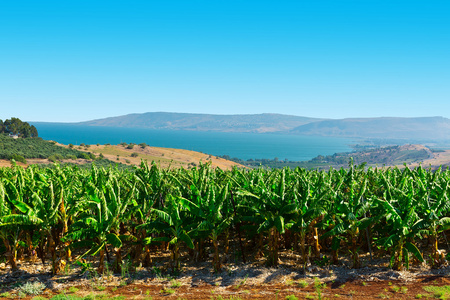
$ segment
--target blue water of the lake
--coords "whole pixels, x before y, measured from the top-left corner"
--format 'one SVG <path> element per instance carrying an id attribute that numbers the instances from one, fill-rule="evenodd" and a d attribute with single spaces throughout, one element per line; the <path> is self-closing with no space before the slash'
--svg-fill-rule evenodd
<path id="1" fill-rule="evenodd" d="M 118 144 L 122 142 L 131 143 L 145 143 L 151 146 L 192 150 L 214 155 L 227 155 L 245 160 L 249 159 L 262 158 L 272 159 L 276 157 L 282 160 L 301 161 L 308 160 L 319 155 L 330 155 L 335 153 L 351 151 L 350 145 L 353 141 L 344 138 L 274 134 L 238 133 L 165 130 L 135 128 L 88 126 L 60 123 L 32 123 L 37 129 L 40 137 L 46 140 L 53 140 L 60 143 L 77 145 L 81 143 L 90 144 Z"/>

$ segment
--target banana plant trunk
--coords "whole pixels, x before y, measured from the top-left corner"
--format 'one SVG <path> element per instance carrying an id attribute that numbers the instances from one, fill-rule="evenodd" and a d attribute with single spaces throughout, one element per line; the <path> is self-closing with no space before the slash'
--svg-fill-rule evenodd
<path id="1" fill-rule="evenodd" d="M 33 232 L 31 229 L 27 234 L 27 239 L 28 251 L 32 262 L 34 263 L 37 259 L 37 252 L 35 251 L 35 247 L 33 246 L 32 239 Z"/>
<path id="2" fill-rule="evenodd" d="M 229 251 L 229 230 L 227 229 L 225 230 L 224 239 L 224 254 L 227 255 L 228 255 Z"/>
<path id="3" fill-rule="evenodd" d="M 63 226 L 61 235 L 62 235 L 63 238 L 67 233 L 68 231 L 68 223 L 71 218 L 66 218 L 66 209 L 65 211 L 64 199 L 61 204 L 60 209 L 61 214 L 63 217 Z M 65 257 L 67 262 L 69 262 L 72 260 L 71 255 L 72 255 L 70 247 L 70 241 L 67 241 L 63 243 L 63 244 L 65 251 Z"/>
<path id="4" fill-rule="evenodd" d="M 213 259 L 213 267 L 215 272 L 219 272 L 221 268 L 221 265 L 219 253 L 219 245 L 218 240 L 216 235 L 215 237 L 213 237 L 214 254 Z"/>
<path id="5" fill-rule="evenodd" d="M 99 274 L 103 274 L 104 270 L 105 251 L 103 247 L 102 248 L 99 253 L 99 265 L 97 271 Z"/>
<path id="6" fill-rule="evenodd" d="M 115 257 L 116 257 L 114 264 L 114 271 L 117 273 L 121 273 L 122 269 L 122 264 L 123 264 L 121 252 L 121 248 L 116 248 L 114 249 L 115 253 Z"/>
<path id="7" fill-rule="evenodd" d="M 430 236 L 430 238 L 432 246 L 432 257 L 434 261 L 435 264 L 440 265 L 442 260 L 439 254 L 438 241 L 436 232 L 433 232 Z"/>
<path id="8" fill-rule="evenodd" d="M 50 253 L 52 262 L 52 274 L 55 275 L 58 273 L 58 268 L 56 250 L 56 244 L 52 236 L 52 234 L 50 234 L 49 237 L 49 245 L 48 249 Z"/>
<path id="9" fill-rule="evenodd" d="M 263 247 L 264 237 L 263 233 L 259 233 L 258 236 L 257 251 L 255 257 L 257 259 L 264 256 Z"/>
<path id="10" fill-rule="evenodd" d="M 360 260 L 359 258 L 357 242 L 359 231 L 358 227 L 357 229 L 356 227 L 356 231 L 350 234 L 352 235 L 350 236 L 351 242 L 351 249 L 353 261 L 353 268 L 356 269 L 360 268 L 361 266 Z"/>
<path id="11" fill-rule="evenodd" d="M 306 241 L 306 234 L 305 230 L 301 230 L 300 235 L 300 247 L 302 260 L 302 264 L 305 264 L 307 261 Z"/>
<path id="12" fill-rule="evenodd" d="M 404 243 L 401 239 L 398 244 L 396 248 L 394 256 L 394 260 L 393 269 L 397 271 L 402 271 L 403 269 L 403 245 Z"/>
<path id="13" fill-rule="evenodd" d="M 339 263 L 338 253 L 338 250 L 336 249 L 337 250 L 332 249 L 332 262 L 335 266 L 336 265 Z"/>
<path id="14" fill-rule="evenodd" d="M 143 258 L 144 265 L 145 267 L 149 267 L 151 265 L 152 261 L 152 259 L 150 253 L 150 247 L 147 245 L 145 245 L 144 250 L 145 248 L 144 259 Z"/>
<path id="15" fill-rule="evenodd" d="M 275 227 L 272 227 L 269 232 L 269 251 L 268 264 L 271 266 L 277 266 L 279 257 L 278 256 L 278 233 Z"/>
<path id="16" fill-rule="evenodd" d="M 320 258 L 320 251 L 319 236 L 317 227 L 314 227 L 314 238 L 315 244 L 314 242 L 315 248 L 314 246 L 315 253 L 314 253 L 316 258 Z"/>
<path id="17" fill-rule="evenodd" d="M 3 240 L 6 250 L 6 255 L 8 258 L 8 260 L 12 270 L 18 270 L 18 268 L 16 260 L 16 253 L 15 249 L 11 249 L 16 247 L 11 247 L 11 246 L 8 239 L 7 238 Z"/>
<path id="18" fill-rule="evenodd" d="M 181 269 L 180 258 L 179 260 L 180 255 L 179 251 L 179 247 L 178 243 L 175 243 L 172 249 L 173 267 L 174 270 L 179 270 Z"/>

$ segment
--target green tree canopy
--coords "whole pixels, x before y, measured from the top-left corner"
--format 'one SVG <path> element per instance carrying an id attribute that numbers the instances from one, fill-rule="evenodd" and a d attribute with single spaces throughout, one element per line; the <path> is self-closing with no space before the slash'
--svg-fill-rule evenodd
<path id="1" fill-rule="evenodd" d="M 38 133 L 36 127 L 26 122 L 21 121 L 19 118 L 14 118 L 14 117 L 10 119 L 6 119 L 5 121 L 0 120 L 0 133 L 4 133 L 16 135 L 26 138 L 29 137 L 38 137 Z"/>

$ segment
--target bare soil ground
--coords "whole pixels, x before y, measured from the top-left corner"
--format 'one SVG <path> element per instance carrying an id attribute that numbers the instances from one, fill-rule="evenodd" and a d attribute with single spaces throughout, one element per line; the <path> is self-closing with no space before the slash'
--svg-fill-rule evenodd
<path id="1" fill-rule="evenodd" d="M 90 296 L 97 299 L 104 299 L 122 296 L 127 299 L 283 299 L 293 295 L 299 299 L 401 299 L 450 297 L 450 291 L 429 291 L 434 287 L 450 287 L 450 267 L 446 266 L 434 270 L 422 264 L 413 265 L 409 271 L 394 271 L 389 268 L 385 259 L 369 260 L 366 255 L 362 260 L 365 267 L 358 269 L 349 268 L 349 261 L 344 258 L 340 265 L 320 267 L 316 265 L 308 265 L 305 269 L 297 263 L 298 255 L 291 251 L 282 251 L 281 256 L 281 265 L 276 268 L 265 267 L 263 258 L 247 264 L 238 261 L 225 263 L 220 273 L 212 273 L 211 261 L 195 263 L 190 260 L 188 253 L 183 254 L 182 270 L 179 274 L 169 273 L 170 252 L 154 253 L 152 268 L 137 267 L 125 269 L 121 275 L 108 272 L 101 276 L 94 276 L 88 272 L 83 273 L 78 265 L 68 265 L 59 275 L 51 276 L 49 263 L 45 266 L 38 262 L 33 263 L 23 260 L 20 264 L 21 271 L 13 272 L 4 264 L 0 264 L 0 299 L 14 299 L 19 297 L 32 300 L 33 296 L 20 294 L 21 286 L 27 282 L 41 281 L 46 287 L 41 296 L 49 299 L 56 295 L 65 295 Z M 94 267 L 96 262 L 92 261 Z"/>

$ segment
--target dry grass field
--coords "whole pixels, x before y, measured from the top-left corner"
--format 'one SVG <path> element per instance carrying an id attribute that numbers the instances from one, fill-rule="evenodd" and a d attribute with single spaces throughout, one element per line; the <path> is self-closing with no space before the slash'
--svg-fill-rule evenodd
<path id="1" fill-rule="evenodd" d="M 165 148 L 147 146 L 143 148 L 138 145 L 134 145 L 133 149 L 127 149 L 128 146 L 118 145 L 89 145 L 86 147 L 75 146 L 77 150 L 89 152 L 93 153 L 98 156 L 102 154 L 105 158 L 115 162 L 130 165 L 139 165 L 143 159 L 149 162 L 155 161 L 159 165 L 164 168 L 168 167 L 175 168 L 182 167 L 187 168 L 195 166 L 201 163 L 210 163 L 214 168 L 218 167 L 225 170 L 231 169 L 235 166 L 244 167 L 244 166 L 228 160 L 199 152 L 181 149 Z M 17 163 L 18 165 L 26 167 L 31 164 L 47 164 L 51 162 L 46 159 L 28 159 L 27 164 Z M 88 162 L 82 158 L 76 160 L 63 160 L 66 162 L 81 164 Z M 0 167 L 7 167 L 11 166 L 10 160 L 0 160 Z M 68 147 L 68 145 L 58 144 L 59 146 Z"/>

